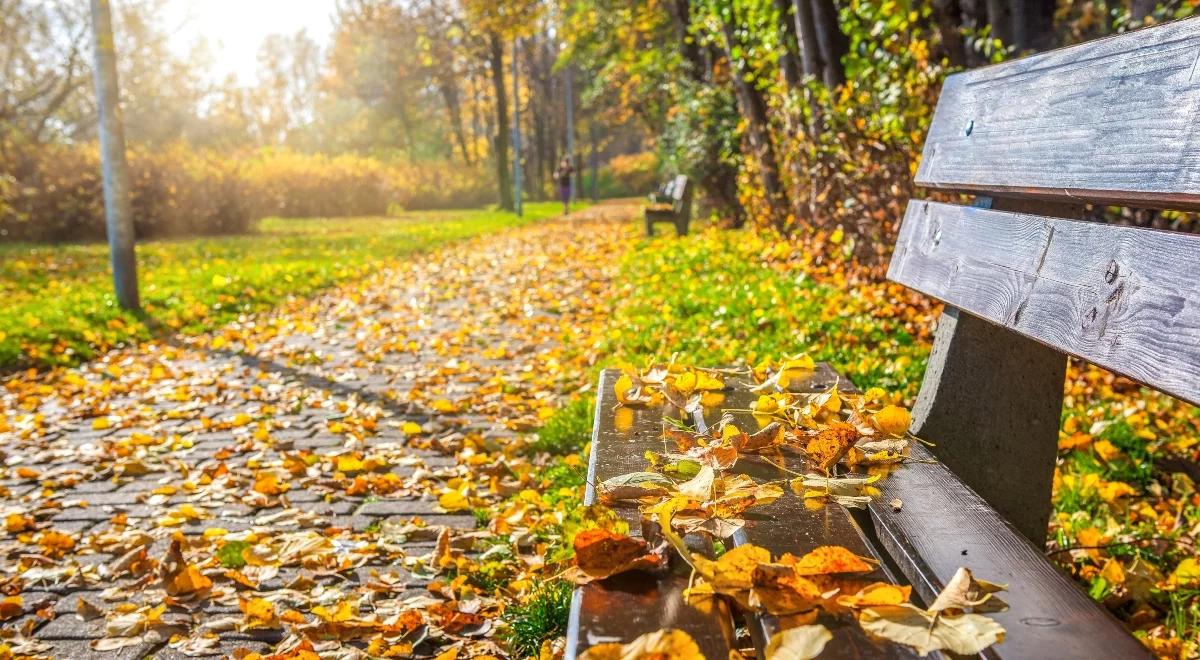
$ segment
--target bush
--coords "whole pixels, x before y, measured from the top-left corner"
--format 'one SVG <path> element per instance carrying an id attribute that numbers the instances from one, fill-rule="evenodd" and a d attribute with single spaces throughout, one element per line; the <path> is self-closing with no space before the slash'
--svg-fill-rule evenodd
<path id="1" fill-rule="evenodd" d="M 607 165 L 599 170 L 599 195 L 604 198 L 643 196 L 653 191 L 665 175 L 661 172 L 660 162 L 655 152 L 643 152 L 634 154 L 619 155 L 612 158 Z"/>
<path id="2" fill-rule="evenodd" d="M 135 147 L 128 149 L 133 219 L 138 239 L 244 233 L 256 219 L 273 215 L 292 217 L 333 217 L 381 215 L 397 209 L 412 210 L 475 207 L 493 201 L 495 192 L 484 170 L 445 162 L 410 164 L 353 155 L 332 156 L 271 149 L 242 154 L 200 150 L 178 143 L 154 149 Z M 11 137 L 0 143 L 0 241 L 50 242 L 103 240 L 106 234 L 98 145 L 30 144 Z"/>
<path id="3" fill-rule="evenodd" d="M 579 451 L 591 439 L 594 409 L 594 403 L 590 398 L 582 397 L 574 400 L 554 413 L 537 433 L 537 438 L 528 448 L 530 452 L 563 455 Z"/>

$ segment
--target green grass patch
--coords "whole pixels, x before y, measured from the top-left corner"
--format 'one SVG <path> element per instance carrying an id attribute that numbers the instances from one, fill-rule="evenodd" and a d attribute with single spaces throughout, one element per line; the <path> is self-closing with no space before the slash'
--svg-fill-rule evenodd
<path id="1" fill-rule="evenodd" d="M 548 453 L 556 455 L 564 455 L 580 451 L 591 438 L 594 413 L 594 401 L 589 397 L 580 397 L 572 400 L 554 413 L 538 431 L 536 440 L 528 446 L 528 450 L 533 453 Z"/>
<path id="2" fill-rule="evenodd" d="M 215 329 L 241 315 L 266 309 L 293 297 L 304 297 L 330 286 L 369 275 L 405 256 L 455 241 L 555 216 L 562 209 L 556 202 L 526 204 L 524 218 L 494 210 L 412 212 L 395 217 L 310 219 L 264 218 L 250 235 L 149 242 L 138 245 L 138 271 L 145 319 L 119 309 L 114 299 L 106 244 L 62 245 L 0 244 L 0 299 L 6 302 L 0 313 L 0 371 L 27 366 L 69 365 L 84 361 L 120 343 L 150 338 L 158 331 L 196 333 Z"/>
<path id="3" fill-rule="evenodd" d="M 572 585 L 562 580 L 556 580 L 541 585 L 525 603 L 510 607 L 505 611 L 503 618 L 507 625 L 503 635 L 513 656 L 518 657 L 538 656 L 542 642 L 565 634 L 568 621 L 572 591 Z"/>
<path id="4" fill-rule="evenodd" d="M 806 351 L 816 360 L 827 361 L 861 387 L 877 386 L 912 397 L 920 382 L 929 347 L 914 340 L 909 328 L 891 314 L 878 298 L 858 286 L 840 288 L 817 282 L 801 273 L 765 266 L 762 255 L 771 245 L 750 231 L 705 232 L 685 240 L 665 238 L 646 241 L 624 260 L 620 279 L 629 290 L 618 296 L 605 355 L 636 364 L 668 360 L 673 356 L 682 363 L 712 366 L 754 363 Z"/>

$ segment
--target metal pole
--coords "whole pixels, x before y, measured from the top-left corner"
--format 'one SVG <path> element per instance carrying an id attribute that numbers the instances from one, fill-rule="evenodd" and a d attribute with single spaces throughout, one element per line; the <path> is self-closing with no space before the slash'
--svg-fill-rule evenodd
<path id="1" fill-rule="evenodd" d="M 120 107 L 115 51 L 109 0 L 91 0 L 92 23 L 95 65 L 94 77 L 99 113 L 98 129 L 100 138 L 107 235 L 109 241 L 114 284 L 117 301 L 122 308 L 135 311 L 140 307 L 137 280 L 135 245 L 130 198 L 130 178 L 125 153 L 125 141 Z"/>
<path id="2" fill-rule="evenodd" d="M 595 119 L 594 114 L 592 120 L 589 124 L 589 135 L 591 151 L 590 157 L 591 163 L 591 168 L 590 197 L 593 202 L 598 201 L 598 158 Z"/>
<path id="3" fill-rule="evenodd" d="M 521 151 L 520 130 L 520 99 L 518 59 L 519 47 L 519 39 L 514 39 L 512 63 L 513 93 L 513 124 L 512 128 L 513 144 L 513 170 L 514 208 L 517 216 L 522 217 L 523 212 L 522 193 Z"/>
<path id="4" fill-rule="evenodd" d="M 577 179 L 580 165 L 576 157 L 574 145 L 575 141 L 574 120 L 574 104 L 572 67 L 568 64 L 565 68 L 565 86 L 566 96 L 567 152 L 576 171 L 571 174 L 569 186 L 569 202 L 575 202 L 577 198 Z"/>

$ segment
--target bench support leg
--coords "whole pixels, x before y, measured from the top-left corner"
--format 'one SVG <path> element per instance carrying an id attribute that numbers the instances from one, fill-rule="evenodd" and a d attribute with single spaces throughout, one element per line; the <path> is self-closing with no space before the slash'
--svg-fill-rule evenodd
<path id="1" fill-rule="evenodd" d="M 1038 547 L 1044 546 L 1051 507 L 1051 495 L 1066 366 L 1066 355 L 957 309 L 947 308 L 939 321 L 935 342 L 914 412 L 913 434 L 934 444 L 933 453 Z"/>

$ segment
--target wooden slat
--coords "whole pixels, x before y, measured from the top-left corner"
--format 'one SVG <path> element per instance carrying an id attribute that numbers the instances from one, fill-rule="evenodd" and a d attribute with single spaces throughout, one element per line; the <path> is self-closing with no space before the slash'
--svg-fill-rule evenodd
<path id="1" fill-rule="evenodd" d="M 961 565 L 970 569 L 980 578 L 1009 585 L 1002 597 L 1011 607 L 1003 613 L 991 614 L 1007 631 L 1005 642 L 986 650 L 985 657 L 1077 659 L 1150 657 L 1146 649 L 1122 628 L 1121 624 L 1088 597 L 1069 577 L 1060 572 L 1044 558 L 1043 554 L 924 449 L 917 445 L 911 455 L 916 461 L 903 466 L 880 482 L 882 494 L 869 508 L 878 537 L 924 601 L 929 602 Z M 898 512 L 888 502 L 898 498 L 903 505 Z"/>
<path id="2" fill-rule="evenodd" d="M 950 76 L 944 84 L 915 181 L 922 186 L 974 192 L 992 191 L 1062 200 L 1102 202 L 1135 206 L 1189 209 L 1200 208 L 1200 19 L 1188 19 Z"/>
<path id="3" fill-rule="evenodd" d="M 574 593 L 567 639 L 566 658 L 573 658 L 592 645 L 607 642 L 628 642 L 642 634 L 668 628 L 683 629 L 696 640 L 705 656 L 711 660 L 727 660 L 734 641 L 732 615 L 723 601 L 715 601 L 711 609 L 705 610 L 685 604 L 682 594 L 688 583 L 687 573 L 678 571 L 661 579 L 642 574 L 629 574 L 579 587 Z M 645 469 L 644 451 L 663 449 L 662 431 L 663 408 L 625 409 L 631 416 L 629 423 L 618 428 L 614 414 L 615 398 L 613 388 L 620 371 L 610 369 L 601 373 L 584 503 L 589 506 L 597 501 L 595 485 L 615 476 Z M 631 525 L 631 535 L 640 534 L 639 520 L 635 508 L 617 509 Z"/>
<path id="4" fill-rule="evenodd" d="M 908 207 L 887 277 L 977 316 L 1194 404 L 1200 404 L 1200 327 L 1200 236 L 1033 216 L 914 200 Z"/>
<path id="5" fill-rule="evenodd" d="M 747 526 L 732 537 L 733 546 L 752 544 L 768 549 L 775 558 L 786 552 L 800 556 L 822 545 L 840 545 L 862 556 L 873 557 L 880 562 L 880 568 L 863 579 L 895 582 L 900 577 L 887 570 L 888 563 L 879 550 L 869 544 L 858 524 L 845 508 L 833 503 L 814 510 L 806 507 L 802 499 L 790 491 L 785 483 L 797 474 L 805 471 L 803 457 L 790 453 L 784 455 L 786 471 L 766 460 L 746 456 L 739 459 L 731 472 L 748 474 L 760 482 L 784 482 L 785 495 L 770 505 L 750 509 L 747 513 Z M 827 618 L 821 622 L 829 627 L 834 637 L 826 646 L 821 658 L 916 658 L 916 654 L 906 647 L 872 640 L 851 620 L 831 620 Z M 758 396 L 750 390 L 751 384 L 737 379 L 729 379 L 725 403 L 698 421 L 703 428 L 719 419 L 724 409 L 746 411 Z M 838 375 L 827 363 L 820 363 L 810 377 L 793 383 L 790 389 L 796 392 L 823 392 L 837 384 L 842 391 L 854 391 L 852 382 Z M 747 624 L 758 649 L 764 649 L 768 639 L 779 630 L 779 621 L 773 616 L 747 615 Z M 733 415 L 739 428 L 751 432 L 759 425 L 750 413 L 738 412 Z"/>

